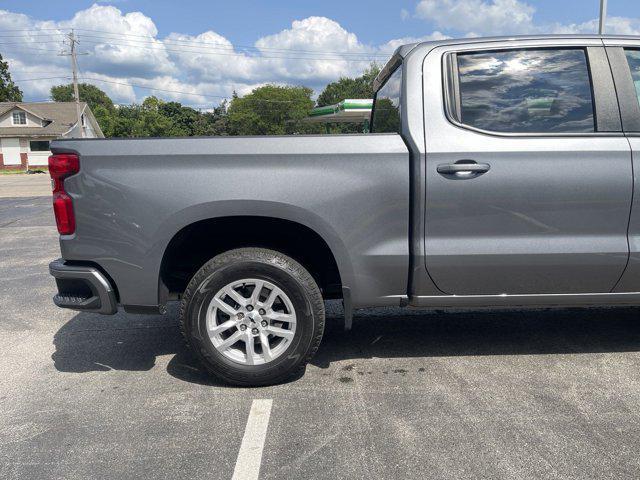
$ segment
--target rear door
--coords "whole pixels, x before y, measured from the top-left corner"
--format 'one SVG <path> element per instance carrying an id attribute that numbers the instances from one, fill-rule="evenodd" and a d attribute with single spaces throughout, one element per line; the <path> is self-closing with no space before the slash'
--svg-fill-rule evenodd
<path id="1" fill-rule="evenodd" d="M 463 47 L 438 47 L 427 56 L 424 66 L 425 92 L 441 92 L 443 96 L 425 94 L 426 190 L 425 231 L 426 268 L 431 278 L 443 293 L 460 295 L 503 294 L 593 293 L 610 292 L 621 277 L 628 259 L 627 229 L 632 197 L 632 167 L 629 143 L 621 132 L 620 117 L 611 72 L 601 40 L 568 40 L 561 44 L 545 40 L 509 44 L 489 43 Z M 442 97 L 447 107 L 442 110 Z"/>
<path id="2" fill-rule="evenodd" d="M 640 44 L 639 40 L 617 39 L 605 39 L 607 54 L 611 65 L 620 107 L 623 129 L 629 141 L 632 151 L 634 178 L 634 195 L 629 227 L 629 238 L 630 256 L 627 268 L 621 280 L 616 286 L 615 292 L 640 292 Z"/>

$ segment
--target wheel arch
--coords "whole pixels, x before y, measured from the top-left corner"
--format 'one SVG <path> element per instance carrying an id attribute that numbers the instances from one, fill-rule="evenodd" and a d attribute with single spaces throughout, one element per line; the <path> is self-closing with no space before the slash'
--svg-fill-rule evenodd
<path id="1" fill-rule="evenodd" d="M 344 243 L 329 223 L 314 213 L 300 207 L 279 202 L 244 200 L 230 200 L 213 202 L 192 206 L 177 213 L 164 223 L 160 230 L 167 233 L 161 236 L 164 240 L 155 247 L 160 260 L 158 270 L 160 303 L 164 303 L 169 290 L 163 280 L 169 258 L 176 246 L 185 233 L 199 225 L 220 225 L 238 220 L 264 225 L 270 222 L 287 222 L 291 227 L 307 234 L 309 238 L 314 238 L 323 243 L 335 262 L 343 292 L 348 296 L 353 282 L 353 268 Z M 266 246 L 252 241 L 252 234 L 239 235 L 238 242 L 229 242 L 230 249 L 240 246 Z M 345 298 L 345 304 L 350 303 L 350 298 Z"/>

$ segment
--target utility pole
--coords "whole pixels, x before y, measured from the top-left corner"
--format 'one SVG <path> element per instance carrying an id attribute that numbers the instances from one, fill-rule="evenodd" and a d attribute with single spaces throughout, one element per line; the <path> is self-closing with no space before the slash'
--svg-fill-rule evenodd
<path id="1" fill-rule="evenodd" d="M 607 10 L 607 0 L 600 0 L 600 9 L 599 30 L 599 34 L 602 35 L 605 33 L 605 26 Z"/>
<path id="2" fill-rule="evenodd" d="M 63 51 L 60 55 L 71 57 L 72 73 L 74 97 L 76 106 L 77 122 L 81 133 L 81 137 L 85 137 L 85 129 L 82 123 L 82 114 L 80 104 L 77 73 L 78 68 L 77 59 L 77 45 L 79 42 L 75 35 L 73 28 L 67 37 L 69 43 L 70 51 L 68 52 Z"/>

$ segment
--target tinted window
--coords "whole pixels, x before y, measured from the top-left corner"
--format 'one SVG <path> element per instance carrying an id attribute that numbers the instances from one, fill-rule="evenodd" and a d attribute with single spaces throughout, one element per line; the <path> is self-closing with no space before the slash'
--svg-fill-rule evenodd
<path id="1" fill-rule="evenodd" d="M 388 79 L 382 88 L 379 89 L 375 97 L 373 111 L 373 115 L 371 127 L 371 132 L 382 133 L 399 133 L 401 129 L 400 104 L 400 100 L 402 81 L 402 68 L 400 65 Z"/>
<path id="2" fill-rule="evenodd" d="M 43 151 L 49 151 L 49 141 L 30 141 L 30 149 L 32 152 Z"/>
<path id="3" fill-rule="evenodd" d="M 519 50 L 458 54 L 459 87 L 461 123 L 485 130 L 509 133 L 589 132 L 595 131 L 592 91 L 585 52 L 581 49 Z"/>
<path id="4" fill-rule="evenodd" d="M 631 71 L 632 77 L 635 87 L 639 103 L 640 101 L 640 50 L 625 50 L 625 54 Z"/>

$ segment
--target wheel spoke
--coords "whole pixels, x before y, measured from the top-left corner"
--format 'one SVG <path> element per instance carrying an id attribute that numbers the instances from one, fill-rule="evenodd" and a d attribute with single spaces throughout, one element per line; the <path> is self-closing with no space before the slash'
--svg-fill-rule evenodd
<path id="1" fill-rule="evenodd" d="M 296 320 L 295 315 L 278 312 L 271 312 L 266 316 L 273 321 L 275 321 L 286 322 L 291 324 L 296 323 Z"/>
<path id="2" fill-rule="evenodd" d="M 242 333 L 240 331 L 236 331 L 236 332 L 226 339 L 219 345 L 215 348 L 222 351 L 225 350 L 235 344 L 242 337 Z"/>
<path id="3" fill-rule="evenodd" d="M 214 301 L 215 306 L 217 307 L 229 315 L 235 315 L 237 314 L 237 310 L 236 310 L 231 306 L 219 298 L 215 298 Z"/>
<path id="4" fill-rule="evenodd" d="M 213 328 L 209 329 L 209 334 L 212 335 L 218 335 L 227 330 L 237 325 L 235 320 L 226 320 L 228 321 L 222 323 L 222 324 L 218 325 Z"/>
<path id="5" fill-rule="evenodd" d="M 260 294 L 262 290 L 264 285 L 264 281 L 257 281 L 256 283 L 250 299 L 250 303 L 255 306 L 259 302 Z"/>
<path id="6" fill-rule="evenodd" d="M 244 340 L 246 345 L 246 361 L 248 365 L 254 365 L 254 355 L 255 351 L 254 344 L 254 337 L 248 330 Z"/>
<path id="7" fill-rule="evenodd" d="M 262 357 L 263 355 L 265 361 L 268 362 L 272 360 L 272 355 L 267 334 L 264 331 L 260 333 L 260 340 L 262 348 Z"/>
<path id="8" fill-rule="evenodd" d="M 266 332 L 272 334 L 276 336 L 281 337 L 288 339 L 292 339 L 294 335 L 294 332 L 281 328 L 273 326 L 269 326 L 271 327 L 265 328 Z"/>
<path id="9" fill-rule="evenodd" d="M 239 294 L 237 291 L 230 286 L 227 286 L 223 291 L 235 301 L 242 306 L 246 306 L 247 304 L 248 299 Z"/>
<path id="10" fill-rule="evenodd" d="M 278 295 L 278 290 L 275 286 L 271 291 L 268 297 L 265 301 L 265 302 L 261 304 L 265 309 L 271 309 L 273 304 L 275 301 Z"/>

